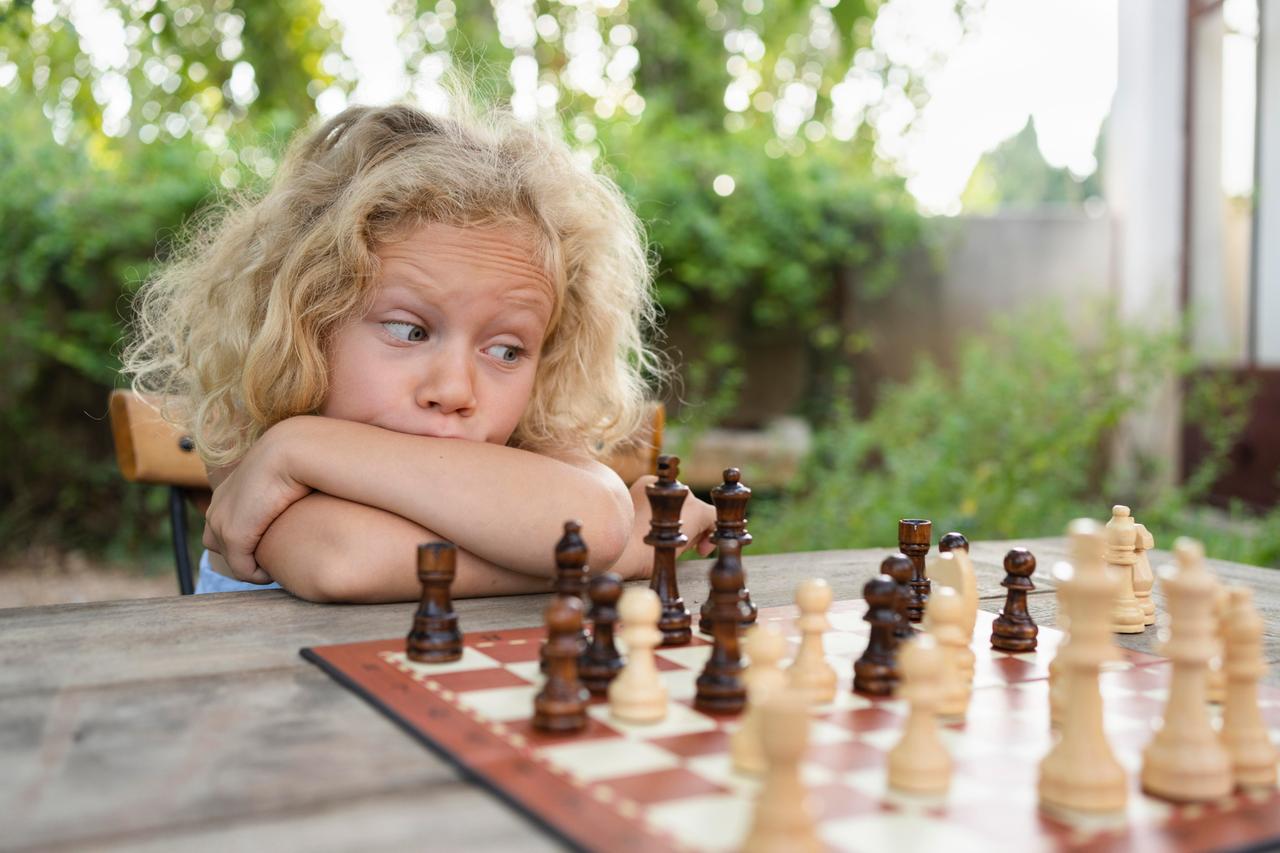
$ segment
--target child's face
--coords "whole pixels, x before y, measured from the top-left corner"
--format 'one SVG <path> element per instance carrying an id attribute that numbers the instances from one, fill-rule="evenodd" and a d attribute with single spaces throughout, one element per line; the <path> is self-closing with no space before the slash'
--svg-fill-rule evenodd
<path id="1" fill-rule="evenodd" d="M 532 239 L 513 228 L 463 228 L 433 223 L 409 233 L 405 239 L 379 250 L 383 274 L 373 306 L 366 316 L 338 331 L 330 355 L 330 391 L 319 413 L 327 416 L 371 424 L 399 432 L 504 444 L 509 439 L 530 400 L 542 344 L 555 299 L 552 285 L 534 259 Z"/>

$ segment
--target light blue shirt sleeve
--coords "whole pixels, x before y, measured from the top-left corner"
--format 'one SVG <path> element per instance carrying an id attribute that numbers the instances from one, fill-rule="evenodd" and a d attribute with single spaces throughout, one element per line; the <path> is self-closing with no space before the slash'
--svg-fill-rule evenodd
<path id="1" fill-rule="evenodd" d="M 256 584 L 244 582 L 227 577 L 213 570 L 210 565 L 208 550 L 202 552 L 199 564 L 199 574 L 195 590 L 195 594 L 264 590 L 281 588 L 278 583 L 263 584 Z"/>

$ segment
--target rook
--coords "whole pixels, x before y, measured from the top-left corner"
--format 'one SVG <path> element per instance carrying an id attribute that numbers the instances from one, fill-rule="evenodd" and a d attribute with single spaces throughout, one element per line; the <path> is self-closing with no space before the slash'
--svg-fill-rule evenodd
<path id="1" fill-rule="evenodd" d="M 919 519 L 904 519 L 899 522 L 899 542 L 900 550 L 911 559 L 913 566 L 913 575 L 910 585 L 912 592 L 908 607 L 909 621 L 917 623 L 921 621 L 930 590 L 930 581 L 926 573 L 925 556 L 929 551 L 931 540 L 931 521 Z"/>
<path id="2" fill-rule="evenodd" d="M 414 618 L 413 626 L 407 638 L 406 653 L 410 660 L 425 663 L 445 663 L 459 660 L 462 656 L 463 640 L 458 625 L 458 618 L 452 606 L 450 588 L 456 569 L 456 547 L 450 542 L 434 542 L 419 545 L 417 553 L 417 566 L 418 576 L 423 588 L 422 597 Z"/>

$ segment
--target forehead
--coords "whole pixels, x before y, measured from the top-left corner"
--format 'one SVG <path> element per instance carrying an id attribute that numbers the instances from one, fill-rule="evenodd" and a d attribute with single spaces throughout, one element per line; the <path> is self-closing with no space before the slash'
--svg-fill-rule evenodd
<path id="1" fill-rule="evenodd" d="M 490 285 L 500 292 L 503 300 L 549 316 L 555 303 L 555 289 L 539 257 L 539 247 L 534 229 L 515 225 L 487 226 L 458 226 L 439 223 L 430 223 L 406 231 L 400 240 L 380 246 L 377 253 L 383 263 L 385 279 L 393 279 L 398 284 L 409 284 L 431 288 L 461 285 L 472 287 Z"/>

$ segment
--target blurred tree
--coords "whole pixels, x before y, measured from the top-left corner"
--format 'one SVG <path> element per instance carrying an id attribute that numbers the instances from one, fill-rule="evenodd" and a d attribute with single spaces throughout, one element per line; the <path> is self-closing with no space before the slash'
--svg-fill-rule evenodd
<path id="1" fill-rule="evenodd" d="M 1033 120 L 1029 118 L 1022 130 L 983 155 L 970 177 L 961 199 L 964 211 L 974 213 L 990 213 L 999 209 L 1026 208 L 1049 205 L 1080 205 L 1090 198 L 1102 198 L 1102 155 L 1105 148 L 1106 124 L 1097 138 L 1094 154 L 1097 167 L 1088 176 L 1078 177 L 1066 168 L 1049 166 L 1041 152 Z"/>

